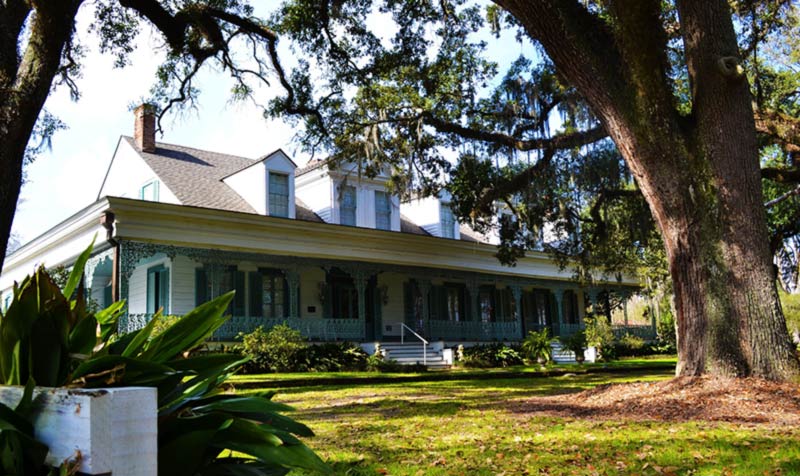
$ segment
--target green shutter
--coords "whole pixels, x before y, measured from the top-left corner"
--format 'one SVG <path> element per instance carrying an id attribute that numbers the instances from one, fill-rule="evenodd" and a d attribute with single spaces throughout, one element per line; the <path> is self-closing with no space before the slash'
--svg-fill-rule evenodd
<path id="1" fill-rule="evenodd" d="M 207 278 L 205 270 L 202 268 L 197 268 L 195 271 L 195 305 L 198 306 L 206 302 L 207 300 Z"/>
<path id="2" fill-rule="evenodd" d="M 169 302 L 170 290 L 169 268 L 163 268 L 158 271 L 159 277 L 159 300 L 158 307 L 163 309 L 163 314 L 170 314 Z"/>
<path id="3" fill-rule="evenodd" d="M 283 279 L 283 300 L 284 304 L 283 309 L 283 316 L 281 317 L 288 318 L 289 316 L 291 307 L 289 287 L 289 283 L 285 278 L 277 275 L 275 279 Z"/>
<path id="4" fill-rule="evenodd" d="M 146 294 L 146 312 L 149 314 L 155 313 L 156 309 L 155 308 L 155 296 L 156 292 L 155 285 L 156 284 L 155 273 L 153 269 L 149 269 L 147 273 Z"/>
<path id="5" fill-rule="evenodd" d="M 245 316 L 245 304 L 246 300 L 245 289 L 245 272 L 236 270 L 234 274 L 235 282 L 235 293 L 233 308 L 233 316 Z"/>
<path id="6" fill-rule="evenodd" d="M 249 288 L 250 292 L 249 297 L 250 309 L 248 314 L 252 317 L 263 317 L 263 311 L 262 305 L 263 301 L 263 292 L 262 277 L 259 272 L 249 272 Z"/>

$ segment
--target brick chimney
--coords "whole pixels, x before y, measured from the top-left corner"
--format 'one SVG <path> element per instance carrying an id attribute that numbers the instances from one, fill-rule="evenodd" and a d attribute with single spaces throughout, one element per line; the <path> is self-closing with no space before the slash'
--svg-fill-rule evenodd
<path id="1" fill-rule="evenodd" d="M 156 114 L 155 116 L 156 107 L 150 104 L 143 104 L 135 109 L 134 141 L 136 146 L 140 151 L 147 152 L 155 152 L 156 147 L 155 142 Z"/>

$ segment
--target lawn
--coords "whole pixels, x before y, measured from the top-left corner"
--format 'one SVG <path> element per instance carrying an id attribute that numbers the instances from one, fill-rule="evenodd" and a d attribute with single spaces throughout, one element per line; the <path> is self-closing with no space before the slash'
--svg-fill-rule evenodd
<path id="1" fill-rule="evenodd" d="M 308 444 L 333 465 L 336 474 L 361 475 L 699 475 L 800 475 L 800 428 L 793 426 L 743 424 L 695 421 L 680 423 L 560 417 L 527 409 L 525 400 L 546 395 L 559 395 L 555 401 L 568 403 L 575 393 L 605 383 L 670 379 L 672 371 L 650 369 L 627 374 L 611 373 L 570 374 L 558 377 L 502 378 L 483 380 L 469 373 L 464 380 L 384 383 L 365 385 L 325 385 L 285 388 L 274 399 L 293 405 L 297 410 L 293 416 L 312 427 L 318 436 L 307 440 Z"/>

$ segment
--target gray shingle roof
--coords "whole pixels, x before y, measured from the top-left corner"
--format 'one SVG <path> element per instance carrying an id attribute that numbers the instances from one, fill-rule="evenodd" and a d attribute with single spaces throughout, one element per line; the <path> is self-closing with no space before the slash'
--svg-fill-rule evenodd
<path id="1" fill-rule="evenodd" d="M 135 145 L 133 138 L 126 136 L 124 138 L 160 178 L 164 185 L 172 191 L 183 205 L 217 209 L 247 213 L 256 213 L 255 209 L 230 187 L 221 179 L 256 162 L 248 158 L 163 143 L 156 143 L 156 151 L 152 153 L 142 152 Z M 296 216 L 299 220 L 322 222 L 320 218 L 303 203 L 297 199 L 296 208 Z"/>
<path id="2" fill-rule="evenodd" d="M 256 160 L 237 156 L 158 142 L 154 153 L 141 152 L 135 145 L 133 138 L 124 135 L 124 138 L 152 169 L 167 188 L 171 190 L 182 204 L 192 206 L 256 214 L 256 210 L 221 179 L 251 166 L 266 157 Z M 304 203 L 296 197 L 296 219 L 314 222 L 324 221 Z M 430 234 L 405 216 L 401 215 L 401 232 L 429 236 Z M 327 165 L 328 160 L 318 160 L 296 170 L 296 176 Z M 482 241 L 478 236 L 461 226 L 461 239 L 465 241 Z"/>

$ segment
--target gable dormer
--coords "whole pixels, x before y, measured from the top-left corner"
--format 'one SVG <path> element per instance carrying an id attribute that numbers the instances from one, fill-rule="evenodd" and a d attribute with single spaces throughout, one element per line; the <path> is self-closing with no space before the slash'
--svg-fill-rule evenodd
<path id="1" fill-rule="evenodd" d="M 399 197 L 386 189 L 389 178 L 389 173 L 381 173 L 374 177 L 359 176 L 357 165 L 352 163 L 343 164 L 332 170 L 325 161 L 315 161 L 297 172 L 297 196 L 327 223 L 395 231 L 401 231 L 400 203 Z"/>
<path id="2" fill-rule="evenodd" d="M 407 216 L 415 223 L 431 235 L 443 238 L 454 239 L 460 239 L 460 226 L 451 207 L 451 195 L 445 191 L 441 191 L 438 196 L 426 197 L 415 197 L 402 204 L 402 211 Z"/>
<path id="3" fill-rule="evenodd" d="M 295 178 L 296 164 L 280 149 L 268 155 L 239 170 L 221 180 L 238 194 L 261 215 L 290 218 L 294 219 L 296 215 L 295 204 Z"/>

